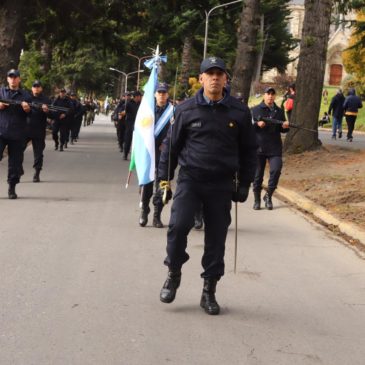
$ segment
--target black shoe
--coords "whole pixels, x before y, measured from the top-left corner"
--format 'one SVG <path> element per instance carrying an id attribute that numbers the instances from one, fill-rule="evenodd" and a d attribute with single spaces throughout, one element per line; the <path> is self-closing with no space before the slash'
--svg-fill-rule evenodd
<path id="1" fill-rule="evenodd" d="M 161 217 L 158 217 L 154 216 L 153 219 L 153 226 L 157 228 L 163 228 L 164 226 L 160 218 Z"/>
<path id="2" fill-rule="evenodd" d="M 331 139 L 332 138 L 334 140 L 336 140 L 336 135 L 332 135 Z"/>
<path id="3" fill-rule="evenodd" d="M 126 156 L 125 155 L 123 159 L 126 161 L 128 160 L 128 157 Z"/>
<path id="4" fill-rule="evenodd" d="M 174 301 L 176 294 L 176 292 L 180 285 L 181 279 L 181 271 L 170 271 L 169 269 L 167 278 L 161 290 L 160 295 L 160 301 L 164 303 L 170 303 Z"/>
<path id="5" fill-rule="evenodd" d="M 59 146 L 60 145 L 56 144 L 54 149 L 57 150 L 58 150 Z"/>
<path id="6" fill-rule="evenodd" d="M 342 132 L 338 132 L 338 137 L 339 139 L 342 138 Z"/>
<path id="7" fill-rule="evenodd" d="M 148 219 L 148 215 L 150 211 L 150 209 L 148 208 L 142 208 L 139 220 L 139 224 L 141 227 L 145 227 L 147 225 Z"/>
<path id="8" fill-rule="evenodd" d="M 63 146 L 61 145 L 59 150 L 60 152 L 64 151 Z"/>
<path id="9" fill-rule="evenodd" d="M 201 214 L 197 213 L 196 214 L 194 218 L 194 229 L 198 230 L 202 229 L 203 225 L 203 218 Z"/>
<path id="10" fill-rule="evenodd" d="M 273 208 L 272 200 L 271 198 L 271 194 L 267 193 L 266 193 L 263 199 L 265 203 L 265 207 L 269 210 L 272 210 Z"/>
<path id="11" fill-rule="evenodd" d="M 74 143 L 73 139 L 71 139 L 70 144 L 73 145 Z"/>
<path id="12" fill-rule="evenodd" d="M 17 199 L 17 195 L 15 191 L 15 185 L 11 185 L 9 184 L 8 194 L 8 198 L 11 199 Z"/>
<path id="13" fill-rule="evenodd" d="M 254 200 L 255 198 L 253 208 L 255 210 L 260 210 L 261 208 L 261 190 L 259 191 L 254 191 Z"/>
<path id="14" fill-rule="evenodd" d="M 351 137 L 349 138 L 347 138 L 348 143 L 349 142 L 352 142 L 353 140 L 353 138 Z"/>
<path id="15" fill-rule="evenodd" d="M 215 295 L 217 280 L 218 279 L 210 278 L 206 278 L 208 279 L 204 279 L 204 285 L 200 303 L 200 305 L 205 311 L 207 313 L 211 315 L 218 315 L 220 312 L 220 307 L 216 300 Z"/>
<path id="16" fill-rule="evenodd" d="M 67 145 L 67 143 L 65 143 L 64 146 L 65 149 L 68 148 Z"/>
<path id="17" fill-rule="evenodd" d="M 40 171 L 38 168 L 35 172 L 34 176 L 33 177 L 33 182 L 35 183 L 40 182 Z"/>

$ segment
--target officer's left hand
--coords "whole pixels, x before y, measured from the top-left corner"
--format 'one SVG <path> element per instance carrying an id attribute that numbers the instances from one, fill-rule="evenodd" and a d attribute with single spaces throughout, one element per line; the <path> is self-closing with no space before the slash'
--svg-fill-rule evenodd
<path id="1" fill-rule="evenodd" d="M 247 200 L 249 192 L 249 187 L 245 186 L 239 186 L 237 190 L 238 191 L 233 191 L 232 196 L 232 201 L 235 202 L 244 202 Z"/>
<path id="2" fill-rule="evenodd" d="M 31 109 L 30 105 L 26 102 L 22 102 L 21 105 L 24 111 L 24 112 L 29 113 Z"/>
<path id="3" fill-rule="evenodd" d="M 285 129 L 289 128 L 289 123 L 290 122 L 286 121 L 282 124 L 283 129 Z"/>
<path id="4" fill-rule="evenodd" d="M 49 109 L 47 105 L 45 104 L 42 105 L 42 110 L 44 113 L 48 113 L 49 111 Z"/>

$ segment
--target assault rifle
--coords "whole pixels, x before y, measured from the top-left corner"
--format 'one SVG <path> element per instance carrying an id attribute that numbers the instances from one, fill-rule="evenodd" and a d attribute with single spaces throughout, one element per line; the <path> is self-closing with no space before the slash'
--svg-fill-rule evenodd
<path id="1" fill-rule="evenodd" d="M 42 105 L 47 105 L 47 106 L 50 111 L 57 112 L 67 113 L 70 109 L 65 107 L 57 106 L 51 104 L 47 104 L 36 102 L 28 102 L 26 101 L 30 106 L 35 108 L 40 109 L 42 108 Z M 24 101 L 21 100 L 7 99 L 0 98 L 0 102 L 5 104 L 18 105 L 22 105 L 20 104 Z"/>
<path id="2" fill-rule="evenodd" d="M 285 121 L 278 120 L 273 118 L 259 116 L 257 119 L 259 120 L 257 121 L 262 121 L 266 123 L 271 124 L 282 125 Z M 318 133 L 318 131 L 316 130 L 303 127 L 293 124 L 289 123 L 289 127 L 303 130 L 315 133 Z"/>

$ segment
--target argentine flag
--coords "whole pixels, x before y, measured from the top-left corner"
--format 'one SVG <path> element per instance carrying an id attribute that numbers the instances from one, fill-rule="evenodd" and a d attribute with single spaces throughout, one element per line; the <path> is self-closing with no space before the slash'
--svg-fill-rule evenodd
<path id="1" fill-rule="evenodd" d="M 159 56 L 158 47 L 157 48 L 155 57 L 145 62 L 145 65 L 151 69 L 151 73 L 148 81 L 144 88 L 144 95 L 138 110 L 136 117 L 133 135 L 132 152 L 129 170 L 131 171 L 136 168 L 139 185 L 145 185 L 155 180 L 155 137 L 154 133 L 155 125 L 155 101 L 154 96 L 158 80 L 158 73 L 159 63 L 167 58 Z"/>

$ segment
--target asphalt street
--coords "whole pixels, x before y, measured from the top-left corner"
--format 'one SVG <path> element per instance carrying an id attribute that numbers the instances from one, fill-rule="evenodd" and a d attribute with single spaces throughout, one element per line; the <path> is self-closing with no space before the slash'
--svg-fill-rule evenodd
<path id="1" fill-rule="evenodd" d="M 7 199 L 6 159 L 0 165 L 0 365 L 63 365 L 68 364 L 148 365 L 152 364 L 201 365 L 223 364 L 238 365 L 302 365 L 312 364 L 335 365 L 364 365 L 365 354 L 365 260 L 344 242 L 284 204 L 274 198 L 275 210 L 252 211 L 252 197 L 238 208 L 238 248 L 237 273 L 233 273 L 234 251 L 234 226 L 229 229 L 226 253 L 226 274 L 218 284 L 217 297 L 222 309 L 220 316 L 208 316 L 199 306 L 202 285 L 200 261 L 203 247 L 203 231 L 191 231 L 188 249 L 191 259 L 184 266 L 181 286 L 174 303 L 165 305 L 159 301 L 159 292 L 167 273 L 163 265 L 167 230 L 138 226 L 139 206 L 138 187 L 134 176 L 129 189 L 125 189 L 128 165 L 118 150 L 114 127 L 106 116 L 99 116 L 94 125 L 82 129 L 80 141 L 63 152 L 54 151 L 52 141 L 48 139 L 41 184 L 32 182 L 32 151 L 28 147 L 24 164 L 25 174 L 17 188 L 18 200 Z M 168 222 L 170 205 L 163 211 L 163 222 Z"/>
<path id="2" fill-rule="evenodd" d="M 346 136 L 347 130 L 344 131 L 343 134 L 342 138 L 339 139 L 338 136 L 336 139 L 332 139 L 332 132 L 330 129 L 320 128 L 319 133 L 319 139 L 321 140 L 324 145 L 333 145 L 346 148 L 355 149 L 365 149 L 365 133 L 363 132 L 356 132 L 356 130 L 353 134 L 353 140 L 352 142 L 348 142 Z"/>

